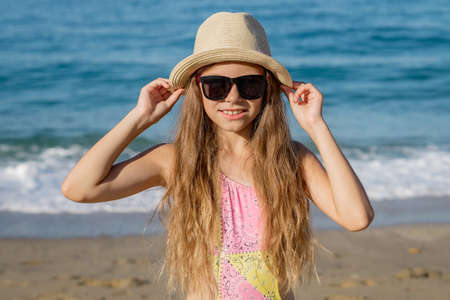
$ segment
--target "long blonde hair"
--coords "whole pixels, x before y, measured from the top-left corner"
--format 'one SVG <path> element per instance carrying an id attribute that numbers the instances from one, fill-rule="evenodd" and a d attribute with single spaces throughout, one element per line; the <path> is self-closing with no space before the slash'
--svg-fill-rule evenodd
<path id="1" fill-rule="evenodd" d="M 158 208 L 158 213 L 167 230 L 165 265 L 168 269 L 169 280 L 168 285 L 172 293 L 177 285 L 185 292 L 206 291 L 213 295 L 217 292 L 216 274 L 213 267 L 213 250 L 217 245 L 221 219 L 220 207 L 221 195 L 217 160 L 218 144 L 214 125 L 204 111 L 199 88 L 193 76 L 185 90 L 185 94 L 174 143 L 176 154 L 175 165 L 166 186 L 167 190 Z M 270 74 L 268 89 L 260 112 L 253 122 L 250 143 L 252 151 L 252 178 L 256 192 L 264 213 L 265 223 L 264 240 L 269 258 L 264 258 L 268 267 L 277 279 L 280 285 L 292 289 L 299 278 L 310 278 L 314 265 L 314 252 L 309 215 L 309 205 L 300 160 L 300 151 L 291 139 L 280 89 L 279 82 Z"/>

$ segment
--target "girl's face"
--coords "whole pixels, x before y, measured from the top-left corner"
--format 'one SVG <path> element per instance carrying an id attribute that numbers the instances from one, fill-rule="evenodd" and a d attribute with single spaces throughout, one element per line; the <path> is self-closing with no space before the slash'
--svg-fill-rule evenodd
<path id="1" fill-rule="evenodd" d="M 251 124 L 261 110 L 262 104 L 263 96 L 256 99 L 248 100 L 241 97 L 235 83 L 233 83 L 230 91 L 224 100 L 211 100 L 205 97 L 202 88 L 201 83 L 198 83 L 201 91 L 203 106 L 205 111 L 208 116 L 216 126 L 219 131 L 225 131 L 237 133 L 246 136 L 250 136 Z M 199 76 L 225 76 L 230 78 L 234 78 L 247 75 L 264 75 L 264 70 L 261 66 L 231 62 L 226 62 L 212 65 L 202 72 Z"/>

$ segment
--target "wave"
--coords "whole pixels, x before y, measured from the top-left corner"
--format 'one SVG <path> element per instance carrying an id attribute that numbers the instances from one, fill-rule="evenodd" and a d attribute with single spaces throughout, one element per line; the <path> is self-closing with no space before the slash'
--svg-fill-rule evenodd
<path id="1" fill-rule="evenodd" d="M 86 213 L 101 212 L 116 213 L 152 211 L 159 202 L 165 191 L 163 187 L 156 187 L 123 199 L 103 203 L 89 204 L 82 204 L 70 201 L 61 194 L 60 187 L 63 180 L 79 158 L 86 152 L 88 148 L 77 145 L 66 147 L 53 147 L 47 148 L 26 159 L 16 159 L 24 155 L 17 154 L 15 159 L 0 162 L 0 210 L 29 213 Z M 369 197 L 373 201 L 384 201 L 394 199 L 404 199 L 421 197 L 450 196 L 450 150 L 443 147 L 431 146 L 416 147 L 404 146 L 383 147 L 379 146 L 366 148 L 343 148 L 344 153 L 364 186 Z M 125 158 L 134 156 L 137 152 L 127 148 L 124 153 Z M 0 145 L 0 151 L 11 150 L 8 145 Z"/>

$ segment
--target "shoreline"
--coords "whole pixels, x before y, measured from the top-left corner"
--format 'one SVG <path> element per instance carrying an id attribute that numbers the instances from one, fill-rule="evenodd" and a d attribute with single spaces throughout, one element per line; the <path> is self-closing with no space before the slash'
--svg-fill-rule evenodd
<path id="1" fill-rule="evenodd" d="M 46 213 L 41 214 L 4 211 L 0 211 L 0 238 L 53 238 L 76 237 L 117 236 L 123 236 L 147 234 L 158 235 L 165 233 L 157 217 L 157 215 L 144 234 L 144 229 L 153 212 L 144 210 L 144 212 L 124 213 L 96 212 L 87 214 L 65 213 L 54 214 Z M 405 199 L 375 201 L 371 202 L 375 212 L 375 218 L 369 228 L 373 228 L 406 224 L 450 223 L 450 197 L 416 197 Z M 342 229 L 335 223 L 321 212 L 315 205 L 311 204 L 311 225 L 313 229 Z"/>
<path id="2" fill-rule="evenodd" d="M 155 278 L 161 269 L 165 243 L 164 236 L 137 235 L 115 237 L 108 236 L 49 239 L 41 238 L 0 238 L 0 288 L 5 299 L 36 299 L 43 300 L 72 299 L 169 299 L 166 290 L 166 275 L 160 281 Z M 438 224 L 430 223 L 375 227 L 370 227 L 360 232 L 330 229 L 313 229 L 314 235 L 330 252 L 321 249 L 317 249 L 317 268 L 321 284 L 314 280 L 296 289 L 296 299 L 447 299 L 450 293 L 450 224 Z M 171 299 L 184 299 L 178 295 Z"/>

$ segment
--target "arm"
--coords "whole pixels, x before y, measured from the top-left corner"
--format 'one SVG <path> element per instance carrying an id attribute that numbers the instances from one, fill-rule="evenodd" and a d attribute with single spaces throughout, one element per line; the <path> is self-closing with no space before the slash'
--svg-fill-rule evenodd
<path id="1" fill-rule="evenodd" d="M 164 179 L 171 163 L 172 145 L 159 145 L 149 149 L 138 155 L 126 161 L 112 165 L 119 155 L 131 141 L 147 128 L 156 122 L 169 111 L 180 96 L 183 90 L 178 90 L 172 93 L 169 92 L 169 82 L 165 79 L 157 79 L 142 88 L 137 106 L 133 109 L 109 132 L 90 149 L 73 168 L 67 176 L 62 185 L 61 190 L 65 197 L 74 201 L 88 203 L 109 201 L 125 197 L 136 193 L 150 187 L 164 184 Z"/>
<path id="2" fill-rule="evenodd" d="M 295 83 L 296 92 L 294 93 L 288 88 L 283 88 L 288 97 L 296 119 L 310 136 L 317 147 L 323 160 L 325 169 L 314 154 L 304 146 L 300 144 L 305 178 L 309 193 L 309 197 L 321 210 L 338 224 L 351 231 L 358 231 L 368 227 L 374 217 L 374 213 L 364 188 L 334 139 L 327 125 L 323 119 L 321 111 L 323 98 L 319 91 L 312 84 Z M 300 103 L 299 96 L 303 96 Z"/>

